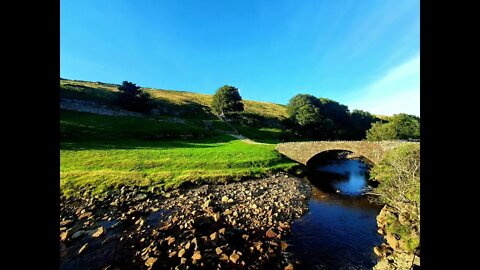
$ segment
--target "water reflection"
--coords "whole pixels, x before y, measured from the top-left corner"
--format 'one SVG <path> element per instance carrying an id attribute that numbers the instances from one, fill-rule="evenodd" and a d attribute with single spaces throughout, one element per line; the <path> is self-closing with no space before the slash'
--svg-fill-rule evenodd
<path id="1" fill-rule="evenodd" d="M 292 224 L 292 232 L 290 242 L 293 251 L 302 263 L 299 269 L 370 269 L 375 265 L 376 259 L 372 248 L 382 242 L 382 237 L 377 233 L 376 216 L 382 207 L 370 203 L 366 197 L 361 195 L 363 190 L 367 185 L 368 167 L 359 160 L 333 160 L 326 163 L 314 165 L 316 169 L 308 178 L 313 185 L 312 189 L 313 193 L 309 203 L 310 212 Z"/>

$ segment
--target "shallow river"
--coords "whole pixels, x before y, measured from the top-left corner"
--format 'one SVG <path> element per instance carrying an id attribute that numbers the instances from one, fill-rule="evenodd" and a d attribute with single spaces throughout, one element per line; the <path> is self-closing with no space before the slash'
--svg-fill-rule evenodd
<path id="1" fill-rule="evenodd" d="M 370 269 L 376 264 L 376 257 L 373 251 L 373 247 L 382 243 L 383 237 L 377 233 L 376 217 L 380 211 L 381 206 L 371 204 L 363 194 L 363 189 L 367 186 L 368 168 L 364 163 L 358 160 L 345 160 L 333 160 L 312 165 L 315 171 L 307 177 L 313 186 L 313 193 L 309 203 L 309 211 L 303 217 L 292 224 L 292 233 L 289 240 L 291 250 L 302 263 L 300 269 Z"/>

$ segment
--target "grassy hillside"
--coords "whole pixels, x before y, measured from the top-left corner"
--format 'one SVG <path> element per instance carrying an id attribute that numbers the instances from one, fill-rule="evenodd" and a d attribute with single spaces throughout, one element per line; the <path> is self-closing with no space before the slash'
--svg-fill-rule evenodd
<path id="1" fill-rule="evenodd" d="M 162 189 L 174 188 L 187 183 L 216 183 L 239 180 L 248 177 L 258 177 L 277 170 L 286 170 L 296 165 L 279 155 L 274 149 L 275 145 L 248 144 L 225 134 L 233 131 L 230 127 L 212 114 L 210 107 L 212 96 L 204 94 L 147 88 L 159 110 L 159 114 L 146 117 L 118 116 L 110 116 L 65 110 L 61 110 L 60 119 L 61 128 L 60 175 L 60 185 L 62 194 L 69 196 L 95 195 L 125 185 L 131 185 Z M 286 116 L 285 106 L 269 103 L 250 101 L 244 101 L 245 111 L 231 123 L 241 133 L 252 139 L 269 143 L 277 143 L 282 131 L 277 126 Z M 95 82 L 60 80 L 60 96 L 66 98 L 86 100 L 110 107 L 115 107 L 116 94 L 118 85 Z"/>
<path id="2" fill-rule="evenodd" d="M 148 88 L 142 88 L 151 94 L 161 111 L 167 115 L 172 114 L 182 115 L 190 117 L 210 118 L 214 118 L 210 111 L 210 107 L 212 100 L 212 95 L 202 94 L 182 91 L 178 91 Z M 115 94 L 119 85 L 96 82 L 90 82 L 70 80 L 62 80 L 60 82 L 60 96 L 66 98 L 73 98 L 89 100 L 104 104 L 112 104 L 115 98 Z M 286 107 L 282 105 L 272 103 L 244 100 L 245 110 L 245 114 L 250 115 L 254 115 L 266 118 L 281 120 L 287 117 Z"/>
<path id="3" fill-rule="evenodd" d="M 194 119 L 184 120 L 184 123 L 171 122 L 169 118 L 151 119 L 147 118 L 123 116 L 110 116 L 70 111 L 66 110 L 61 110 L 60 127 L 62 141 L 67 142 L 116 142 L 128 140 L 149 140 L 177 138 L 201 138 L 218 134 L 218 132 L 208 130 L 205 125 L 201 120 Z M 219 122 L 221 120 L 213 120 Z"/>
<path id="4" fill-rule="evenodd" d="M 244 178 L 261 176 L 276 170 L 287 170 L 296 164 L 280 156 L 274 149 L 275 145 L 264 145 L 248 144 L 216 131 L 210 131 L 203 126 L 203 122 L 192 119 L 183 123 L 173 123 L 138 117 L 118 116 L 108 116 L 61 110 L 61 118 L 60 185 L 62 194 L 69 196 L 95 195 L 125 185 L 131 185 L 165 189 L 177 187 L 186 183 L 218 183 L 239 180 Z"/>

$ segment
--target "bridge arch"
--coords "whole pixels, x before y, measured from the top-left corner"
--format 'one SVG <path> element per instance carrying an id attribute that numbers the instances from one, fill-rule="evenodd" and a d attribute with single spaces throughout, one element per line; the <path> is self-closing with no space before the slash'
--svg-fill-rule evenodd
<path id="1" fill-rule="evenodd" d="M 307 160 L 305 165 L 309 166 L 309 164 L 317 162 L 319 160 L 324 159 L 328 160 L 329 159 L 333 159 L 341 157 L 350 158 L 357 158 L 364 162 L 366 164 L 372 167 L 375 163 L 367 157 L 347 149 L 342 149 L 338 148 L 340 149 L 331 149 L 318 152 Z"/>
<path id="2" fill-rule="evenodd" d="M 381 141 L 377 142 L 365 141 L 308 141 L 306 142 L 290 142 L 277 144 L 276 149 L 277 151 L 287 157 L 304 165 L 306 165 L 309 160 L 316 155 L 325 151 L 340 150 L 349 151 L 357 155 L 362 156 L 373 164 L 377 164 L 382 159 L 385 154 L 400 145 L 407 143 L 418 143 L 416 142 L 390 141 Z"/>

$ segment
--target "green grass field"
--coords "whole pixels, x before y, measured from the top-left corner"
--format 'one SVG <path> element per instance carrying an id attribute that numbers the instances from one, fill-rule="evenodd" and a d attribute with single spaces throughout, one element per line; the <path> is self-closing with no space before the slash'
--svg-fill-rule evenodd
<path id="1" fill-rule="evenodd" d="M 238 131 L 238 132 L 246 137 L 255 141 L 264 143 L 275 144 L 280 142 L 280 138 L 283 131 L 281 129 L 277 128 L 258 127 L 246 126 L 248 125 L 235 124 L 234 126 Z"/>
<path id="2" fill-rule="evenodd" d="M 184 119 L 185 123 L 179 123 L 171 122 L 169 118 L 152 119 L 139 117 L 119 116 L 109 116 L 63 110 L 61 110 L 60 126 L 61 130 L 62 140 L 83 142 L 87 141 L 100 142 L 132 140 L 145 140 L 169 138 L 181 138 L 181 136 L 188 136 L 192 138 L 200 138 L 217 134 L 213 131 L 208 131 L 202 121 L 197 119 Z"/>
<path id="3" fill-rule="evenodd" d="M 189 120 L 181 124 L 136 117 L 116 116 L 107 116 L 61 110 L 60 188 L 63 195 L 74 196 L 95 195 L 125 185 L 134 185 L 148 188 L 169 189 L 188 183 L 221 183 L 227 181 L 235 181 L 250 177 L 258 177 L 274 171 L 290 169 L 297 164 L 282 157 L 274 150 L 275 145 L 266 145 L 248 144 L 218 132 L 205 130 L 201 121 Z M 194 136 L 183 140 L 178 137 L 186 135 Z M 164 134 L 171 134 L 172 138 L 165 138 Z M 213 126 L 223 126 L 219 122 Z"/>

